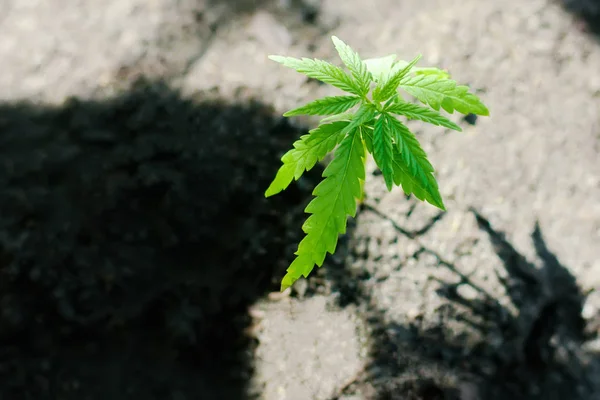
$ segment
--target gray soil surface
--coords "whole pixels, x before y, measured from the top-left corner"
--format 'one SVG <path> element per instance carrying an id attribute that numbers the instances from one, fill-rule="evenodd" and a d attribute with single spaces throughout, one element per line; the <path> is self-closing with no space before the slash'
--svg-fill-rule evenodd
<path id="1" fill-rule="evenodd" d="M 600 399 L 600 36 L 600 2 L 593 0 L 512 0 L 483 2 L 478 0 L 323 0 L 172 0 L 42 1 L 2 0 L 0 10 L 0 400 L 59 399 L 138 399 L 391 400 Z M 422 53 L 422 64 L 447 68 L 455 79 L 472 87 L 489 107 L 492 116 L 475 120 L 451 116 L 464 130 L 463 134 L 411 122 L 433 164 L 448 211 L 443 213 L 396 190 L 388 192 L 372 161 L 368 163 L 365 201 L 333 256 L 307 280 L 299 281 L 290 292 L 278 293 L 278 285 L 300 239 L 303 211 L 323 168 L 316 168 L 283 194 L 264 200 L 263 194 L 291 143 L 317 121 L 310 118 L 283 119 L 280 114 L 312 99 L 338 92 L 266 59 L 271 54 L 338 60 L 330 36 L 337 35 L 367 58 L 395 53 L 405 60 Z"/>

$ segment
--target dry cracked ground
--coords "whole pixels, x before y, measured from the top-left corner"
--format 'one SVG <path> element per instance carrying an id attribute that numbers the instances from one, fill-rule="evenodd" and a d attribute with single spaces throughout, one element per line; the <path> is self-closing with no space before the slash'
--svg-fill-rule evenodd
<path id="1" fill-rule="evenodd" d="M 600 399 L 600 39 L 593 34 L 600 10 L 597 1 L 378 0 L 374 1 L 126 0 L 1 0 L 0 13 L 0 399 L 143 399 L 147 400 L 248 399 L 282 400 L 437 399 Z M 337 253 L 307 281 L 300 281 L 291 293 L 277 293 L 278 284 L 300 238 L 303 212 L 320 171 L 310 174 L 277 198 L 264 200 L 261 195 L 278 167 L 280 155 L 316 120 L 280 118 L 285 110 L 335 91 L 267 60 L 269 53 L 336 59 L 330 36 L 336 34 L 367 58 L 394 53 L 406 60 L 423 53 L 422 64 L 441 66 L 478 93 L 491 110 L 491 117 L 466 120 L 453 115 L 463 134 L 411 123 L 434 165 L 448 211 L 442 214 L 395 189 L 390 194 L 370 161 L 365 188 L 367 197 Z"/>

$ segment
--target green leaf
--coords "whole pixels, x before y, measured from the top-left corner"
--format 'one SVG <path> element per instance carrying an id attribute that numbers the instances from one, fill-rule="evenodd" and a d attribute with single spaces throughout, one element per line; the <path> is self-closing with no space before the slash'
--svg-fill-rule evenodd
<path id="1" fill-rule="evenodd" d="M 409 73 L 411 69 L 420 59 L 422 55 L 417 55 L 408 65 L 392 74 L 386 81 L 379 83 L 373 92 L 373 99 L 376 101 L 382 101 L 386 100 L 394 95 L 397 91 L 399 85 L 403 77 L 404 77 Z"/>
<path id="2" fill-rule="evenodd" d="M 303 173 L 311 169 L 317 162 L 321 160 L 344 138 L 345 134 L 344 129 L 350 122 L 340 121 L 322 125 L 317 128 L 310 131 L 308 135 L 304 135 L 293 144 L 293 148 L 283 155 L 281 159 L 283 163 L 272 182 L 265 193 L 265 197 L 275 195 L 288 187 L 292 180 L 298 180 Z"/>
<path id="3" fill-rule="evenodd" d="M 412 72 L 416 75 L 432 75 L 436 77 L 438 79 L 450 79 L 450 75 L 447 71 L 432 67 L 426 67 L 424 68 L 413 68 Z"/>
<path id="4" fill-rule="evenodd" d="M 438 187 L 437 183 L 433 174 L 434 168 L 428 160 L 425 151 L 421 148 L 420 144 L 415 136 L 407 127 L 394 117 L 388 114 L 384 114 L 391 128 L 396 144 L 395 148 L 400 153 L 400 160 L 394 156 L 394 163 L 396 166 L 394 173 L 395 183 L 406 181 L 408 178 L 396 178 L 396 172 L 400 166 L 396 165 L 401 162 L 403 167 L 400 172 L 401 176 L 405 175 L 411 178 L 415 181 L 412 186 L 420 187 L 429 196 L 422 196 L 431 204 L 445 211 L 445 208 Z M 407 188 L 403 186 L 406 193 Z"/>
<path id="5" fill-rule="evenodd" d="M 351 47 L 335 36 L 332 36 L 332 40 L 337 51 L 344 64 L 345 64 L 352 74 L 352 75 L 361 89 L 361 94 L 365 96 L 368 92 L 370 87 L 371 77 L 370 73 L 367 68 L 367 65 L 363 62 L 358 53 L 354 51 Z"/>
<path id="6" fill-rule="evenodd" d="M 401 81 L 399 86 L 425 104 L 427 104 L 437 111 L 442 108 L 449 113 L 452 114 L 455 110 L 463 114 L 467 114 L 471 113 L 485 116 L 489 115 L 489 111 L 476 95 L 468 92 L 468 86 L 457 85 L 456 81 L 449 79 L 441 79 L 436 75 L 421 74 L 414 76 L 405 76 Z"/>
<path id="7" fill-rule="evenodd" d="M 449 79 L 450 75 L 448 71 L 433 67 L 418 67 L 414 66 L 410 72 L 416 75 L 434 75 L 440 79 Z M 410 63 L 400 60 L 393 66 L 393 71 L 404 68 Z"/>
<path id="8" fill-rule="evenodd" d="M 320 124 L 333 122 L 340 121 L 346 121 L 350 122 L 354 116 L 354 112 L 345 112 L 347 113 L 343 113 L 329 116 L 320 120 Z"/>
<path id="9" fill-rule="evenodd" d="M 375 82 L 379 83 L 383 80 L 386 80 L 389 75 L 393 65 L 396 58 L 396 54 L 392 54 L 384 57 L 367 59 L 364 61 Z"/>
<path id="10" fill-rule="evenodd" d="M 394 104 L 402 101 L 398 93 L 396 93 L 396 94 L 388 99 L 384 105 L 383 109 L 386 110 Z"/>
<path id="11" fill-rule="evenodd" d="M 410 119 L 416 119 L 436 125 L 446 127 L 458 131 L 463 131 L 460 127 L 437 112 L 429 108 L 405 102 L 397 102 L 385 108 L 385 111 L 396 114 L 405 116 Z"/>
<path id="12" fill-rule="evenodd" d="M 403 159 L 398 147 L 394 145 L 393 152 L 394 184 L 401 187 L 406 195 L 413 195 L 421 201 L 425 201 L 445 211 L 445 207 L 439 191 L 437 182 L 432 174 L 426 174 L 427 183 L 424 185 L 416 178 L 412 176 L 410 171 Z M 373 143 L 373 131 L 363 126 L 361 132 L 364 141 L 367 147 Z"/>
<path id="13" fill-rule="evenodd" d="M 361 136 L 364 142 L 368 152 L 372 154 L 373 152 L 373 127 L 370 127 L 366 125 L 362 125 L 358 127 L 358 132 Z"/>
<path id="14" fill-rule="evenodd" d="M 366 103 L 361 105 L 357 111 L 353 113 L 352 112 L 333 115 L 329 117 L 325 118 L 320 121 L 322 123 L 340 121 L 348 121 L 351 123 L 345 129 L 345 133 L 347 133 L 353 129 L 358 127 L 366 123 L 374 118 L 376 111 L 375 107 L 370 104 Z"/>
<path id="15" fill-rule="evenodd" d="M 394 182 L 396 185 L 401 186 L 406 195 L 414 194 L 415 197 L 422 201 L 426 201 L 444 211 L 446 210 L 438 188 L 437 182 L 432 174 L 426 174 L 427 183 L 425 185 L 416 178 L 412 176 L 407 166 L 404 161 L 400 152 L 397 147 L 394 147 L 393 152 Z"/>
<path id="16" fill-rule="evenodd" d="M 349 125 L 344 128 L 345 133 L 348 133 L 353 130 L 362 125 L 371 121 L 375 117 L 376 111 L 375 106 L 371 104 L 367 103 L 363 103 L 356 112 L 353 117 Z"/>
<path id="17" fill-rule="evenodd" d="M 299 59 L 291 57 L 287 57 L 272 55 L 268 58 L 290 68 L 291 68 L 309 77 L 322 81 L 347 92 L 362 96 L 362 88 L 354 82 L 352 78 L 348 75 L 340 68 L 327 62 L 322 60 L 305 58 Z"/>
<path id="18" fill-rule="evenodd" d="M 361 98 L 357 96 L 331 96 L 318 99 L 303 106 L 289 111 L 283 114 L 284 117 L 302 115 L 329 115 L 342 113 L 355 106 L 361 101 Z"/>
<path id="19" fill-rule="evenodd" d="M 296 257 L 288 269 L 282 281 L 281 290 L 284 290 L 302 276 L 308 277 L 315 264 L 320 267 L 323 263 L 327 252 L 333 254 L 336 248 L 339 235 L 346 232 L 347 216 L 355 217 L 357 208 L 356 201 L 362 197 L 361 189 L 365 176 L 364 160 L 365 156 L 363 142 L 355 129 L 341 143 L 337 149 L 333 160 L 327 167 L 323 174 L 324 179 L 314 190 L 312 194 L 316 196 L 306 207 L 305 212 L 311 214 L 302 227 L 306 235 L 300 243 L 296 252 Z"/>
<path id="20" fill-rule="evenodd" d="M 383 175 L 388 191 L 391 191 L 394 183 L 393 156 L 393 147 L 391 127 L 386 114 L 383 114 L 375 121 L 372 146 L 374 158 Z"/>
<path id="21" fill-rule="evenodd" d="M 425 151 L 421 148 L 420 144 L 414 134 L 404 124 L 394 117 L 386 114 L 386 115 L 391 126 L 392 134 L 394 138 L 396 146 L 401 153 L 405 162 L 409 168 L 413 176 L 418 176 L 425 173 L 434 171 L 434 169 L 427 159 Z"/>

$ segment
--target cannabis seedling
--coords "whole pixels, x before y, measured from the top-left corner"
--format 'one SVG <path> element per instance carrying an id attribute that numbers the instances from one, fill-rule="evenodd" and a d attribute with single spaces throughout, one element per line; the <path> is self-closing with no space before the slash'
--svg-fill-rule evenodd
<path id="1" fill-rule="evenodd" d="M 296 255 L 281 283 L 281 290 L 288 288 L 303 275 L 306 279 L 315 265 L 322 266 L 327 252 L 334 254 L 339 235 L 346 232 L 347 216 L 356 216 L 357 202 L 363 198 L 363 187 L 367 152 L 372 154 L 389 190 L 395 185 L 401 186 L 404 192 L 441 209 L 445 209 L 434 174 L 434 169 L 416 137 L 395 115 L 418 120 L 459 131 L 460 127 L 439 113 L 440 108 L 451 114 L 455 111 L 464 114 L 489 115 L 488 108 L 465 86 L 457 85 L 447 72 L 436 68 L 416 68 L 420 55 L 409 62 L 395 60 L 395 55 L 365 60 L 339 38 L 333 36 L 332 40 L 341 59 L 351 74 L 325 61 L 316 59 L 268 56 L 273 60 L 308 76 L 341 89 L 350 95 L 325 97 L 284 113 L 286 117 L 301 115 L 328 115 L 317 128 L 302 136 L 281 159 L 283 163 L 264 195 L 268 197 L 280 192 L 335 149 L 334 157 L 322 174 L 324 179 L 313 191 L 314 198 L 304 211 L 311 214 L 302 226 L 305 236 L 298 246 Z M 402 89 L 428 107 L 405 101 L 397 89 Z"/>

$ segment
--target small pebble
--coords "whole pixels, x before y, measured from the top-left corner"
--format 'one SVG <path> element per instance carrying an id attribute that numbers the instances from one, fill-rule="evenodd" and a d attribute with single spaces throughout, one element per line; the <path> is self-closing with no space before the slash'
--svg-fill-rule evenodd
<path id="1" fill-rule="evenodd" d="M 299 299 L 303 299 L 307 290 L 308 286 L 308 281 L 305 279 L 298 279 L 300 280 L 296 281 L 293 287 L 293 290 L 296 294 Z"/>
<path id="2" fill-rule="evenodd" d="M 413 308 L 408 311 L 406 317 L 411 321 L 413 321 L 420 317 L 422 313 L 421 312 L 421 311 L 415 308 Z"/>
<path id="3" fill-rule="evenodd" d="M 273 292 L 269 293 L 267 297 L 271 301 L 279 301 L 290 296 L 291 290 L 291 288 L 287 288 L 282 292 Z"/>
<path id="4" fill-rule="evenodd" d="M 589 320 L 595 317 L 598 311 L 597 308 L 588 301 L 585 304 L 582 311 L 582 317 L 587 320 Z"/>
<path id="5" fill-rule="evenodd" d="M 261 320 L 265 318 L 266 314 L 265 312 L 255 307 L 251 307 L 248 309 L 248 313 L 253 319 L 260 320 Z"/>
<path id="6" fill-rule="evenodd" d="M 473 300 L 477 298 L 478 297 L 478 293 L 476 289 L 471 286 L 467 284 L 462 284 L 457 287 L 457 291 L 460 296 L 466 300 Z"/>
<path id="7" fill-rule="evenodd" d="M 583 350 L 584 350 L 590 353 L 600 353 L 600 337 L 595 339 L 587 342 L 582 346 Z"/>

